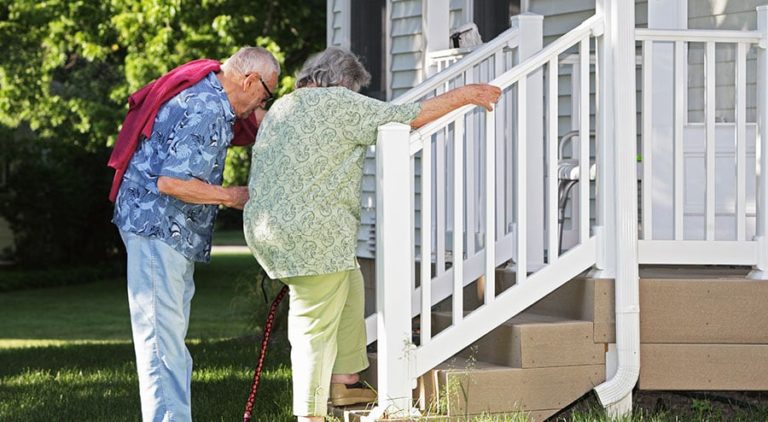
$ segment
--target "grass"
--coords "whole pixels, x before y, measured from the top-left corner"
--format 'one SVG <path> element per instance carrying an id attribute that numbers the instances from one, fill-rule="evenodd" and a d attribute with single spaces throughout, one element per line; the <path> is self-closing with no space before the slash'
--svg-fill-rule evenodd
<path id="1" fill-rule="evenodd" d="M 246 244 L 243 231 L 241 230 L 218 230 L 214 232 L 212 241 L 213 245 L 238 246 L 245 246 Z"/>
<path id="2" fill-rule="evenodd" d="M 83 285 L 0 293 L 0 421 L 140 421 L 138 393 L 124 279 L 117 278 Z M 193 375 L 193 413 L 198 421 L 228 421 L 240 419 L 250 386 L 258 341 L 252 322 L 258 313 L 252 309 L 264 301 L 249 292 L 256 269 L 255 261 L 249 254 L 216 254 L 210 265 L 200 265 L 196 270 L 196 294 L 193 300 L 188 342 L 195 364 Z M 268 354 L 255 411 L 255 420 L 265 421 L 291 420 L 290 373 L 287 339 L 277 332 Z"/>
<path id="3" fill-rule="evenodd" d="M 124 279 L 120 277 L 87 284 L 0 293 L 0 421 L 140 421 L 139 401 Z M 193 375 L 193 413 L 199 421 L 225 421 L 240 420 L 257 356 L 258 331 L 255 322 L 262 323 L 266 306 L 255 282 L 256 264 L 249 254 L 228 254 L 216 253 L 210 265 L 199 265 L 196 270 L 196 294 L 193 300 L 188 342 L 195 364 Z M 768 421 L 768 393 L 668 393 L 640 392 L 635 395 L 635 413 L 625 422 L 698 421 Z M 279 317 L 257 399 L 254 419 L 260 421 L 292 421 L 289 353 L 283 315 Z M 551 419 L 557 421 L 586 422 L 609 420 L 592 394 Z M 474 422 L 518 422 L 520 414 L 471 417 Z M 269 296 L 274 296 L 277 286 L 271 285 Z"/>

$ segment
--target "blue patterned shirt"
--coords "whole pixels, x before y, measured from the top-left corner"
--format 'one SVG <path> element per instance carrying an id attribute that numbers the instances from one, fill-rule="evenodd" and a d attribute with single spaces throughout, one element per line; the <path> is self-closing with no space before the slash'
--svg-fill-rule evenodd
<path id="1" fill-rule="evenodd" d="M 121 230 L 164 241 L 191 261 L 209 262 L 213 228 L 218 206 L 190 204 L 159 192 L 157 186 L 158 176 L 166 176 L 183 180 L 195 178 L 213 185 L 221 185 L 227 148 L 233 138 L 234 111 L 220 82 L 213 71 L 196 84 L 179 93 L 161 107 L 155 119 L 151 137 L 140 142 L 125 173 L 115 204 L 113 223 Z"/>

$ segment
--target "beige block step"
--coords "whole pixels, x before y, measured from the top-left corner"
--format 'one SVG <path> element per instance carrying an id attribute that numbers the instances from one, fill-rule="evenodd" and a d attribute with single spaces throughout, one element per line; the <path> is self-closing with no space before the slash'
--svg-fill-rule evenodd
<path id="1" fill-rule="evenodd" d="M 458 367 L 449 369 L 443 366 L 434 371 L 437 389 L 427 393 L 427 397 L 438 397 L 438 407 L 444 410 L 448 416 L 457 416 L 519 412 L 541 412 L 540 415 L 553 414 L 574 401 L 600 383 L 605 379 L 604 365 L 589 365 L 547 368 L 511 368 L 477 362 L 469 362 L 465 368 Z"/>
<path id="2" fill-rule="evenodd" d="M 568 282 L 532 306 L 527 310 L 536 313 L 553 315 L 568 319 L 593 321 L 593 341 L 597 343 L 611 343 L 615 341 L 614 280 L 610 279 L 598 279 L 583 277 L 578 277 Z"/>
<path id="3" fill-rule="evenodd" d="M 768 390 L 768 345 L 704 344 L 641 344 L 641 365 L 639 387 L 644 390 Z"/>
<path id="4" fill-rule="evenodd" d="M 768 314 L 765 307 L 768 302 L 768 283 L 728 276 L 730 278 L 660 279 L 640 279 L 640 330 L 642 343 L 702 343 L 721 344 L 725 343 L 752 344 L 768 343 Z"/>
<path id="5" fill-rule="evenodd" d="M 471 346 L 461 352 L 461 356 L 495 364 L 517 368 L 531 368 L 604 364 L 605 360 L 605 345 L 593 342 L 593 326 L 591 321 L 570 320 L 526 311 L 511 319 L 481 338 Z M 452 317 L 450 313 L 440 312 L 433 314 L 433 324 L 437 332 L 451 325 Z"/>

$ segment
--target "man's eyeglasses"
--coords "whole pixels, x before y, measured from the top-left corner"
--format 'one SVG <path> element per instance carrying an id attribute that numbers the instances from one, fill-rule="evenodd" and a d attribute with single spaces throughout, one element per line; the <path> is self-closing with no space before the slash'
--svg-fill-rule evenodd
<path id="1" fill-rule="evenodd" d="M 264 104 L 268 104 L 270 102 L 275 98 L 273 93 L 270 90 L 265 82 L 261 76 L 260 75 L 259 80 L 268 95 L 263 101 Z M 249 73 L 244 75 L 245 78 L 247 78 L 252 74 L 250 73 Z"/>
<path id="2" fill-rule="evenodd" d="M 273 94 L 269 89 L 267 85 L 261 77 L 259 79 L 263 87 L 269 96 L 263 100 L 265 104 L 269 103 L 270 102 L 274 99 L 274 95 Z"/>

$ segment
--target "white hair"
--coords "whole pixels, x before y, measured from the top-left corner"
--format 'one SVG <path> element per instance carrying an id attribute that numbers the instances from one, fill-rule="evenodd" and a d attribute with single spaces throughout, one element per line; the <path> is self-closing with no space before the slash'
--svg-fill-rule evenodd
<path id="1" fill-rule="evenodd" d="M 369 84 L 371 77 L 369 73 L 354 54 L 344 49 L 336 47 L 330 47 L 322 52 L 311 56 L 304 64 L 297 76 L 296 88 L 300 88 L 312 84 L 318 87 L 342 86 L 356 92 Z"/>
<path id="2" fill-rule="evenodd" d="M 224 62 L 221 66 L 225 73 L 236 73 L 241 75 L 245 75 L 256 72 L 264 76 L 273 71 L 278 74 L 280 73 L 280 67 L 274 56 L 267 50 L 261 47 L 251 47 L 247 46 L 242 48 Z"/>

